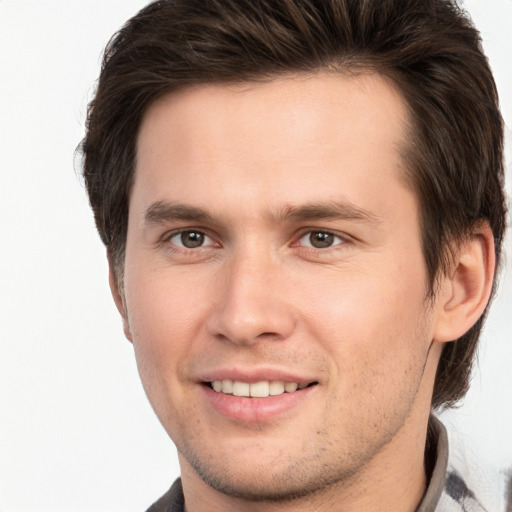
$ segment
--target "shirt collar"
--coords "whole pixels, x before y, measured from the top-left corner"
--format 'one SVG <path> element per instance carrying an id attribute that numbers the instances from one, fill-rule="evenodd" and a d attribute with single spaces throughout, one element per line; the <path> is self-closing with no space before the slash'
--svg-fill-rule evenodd
<path id="1" fill-rule="evenodd" d="M 446 430 L 443 424 L 433 415 L 431 415 L 429 421 L 427 436 L 426 453 L 430 451 L 435 461 L 426 492 L 420 504 L 415 512 L 434 512 L 438 504 L 445 485 L 448 462 L 448 438 Z"/>

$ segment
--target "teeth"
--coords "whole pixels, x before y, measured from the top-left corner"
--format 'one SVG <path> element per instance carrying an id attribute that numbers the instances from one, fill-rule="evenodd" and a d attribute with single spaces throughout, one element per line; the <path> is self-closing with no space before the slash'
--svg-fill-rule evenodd
<path id="1" fill-rule="evenodd" d="M 247 397 L 250 396 L 250 384 L 239 381 L 234 381 L 233 384 L 233 388 L 232 392 L 234 396 L 245 397 L 243 396 Z"/>
<path id="2" fill-rule="evenodd" d="M 255 383 L 248 383 L 240 381 L 234 381 L 227 379 L 210 382 L 214 391 L 241 397 L 255 397 L 262 398 L 279 395 L 285 392 L 291 393 L 297 390 L 306 388 L 309 384 L 305 383 L 299 384 L 295 382 L 273 381 L 262 381 Z"/>
<path id="3" fill-rule="evenodd" d="M 285 386 L 284 382 L 280 381 L 274 381 L 270 383 L 269 388 L 269 394 L 273 396 L 282 394 L 285 390 Z"/>
<path id="4" fill-rule="evenodd" d="M 298 384 L 293 382 L 288 382 L 286 383 L 285 384 L 285 391 L 288 392 L 293 392 L 297 390 L 298 386 Z"/>
<path id="5" fill-rule="evenodd" d="M 250 384 L 250 396 L 253 397 L 268 397 L 269 395 L 269 382 L 261 382 Z"/>
<path id="6" fill-rule="evenodd" d="M 221 381 L 221 387 L 220 391 L 227 394 L 232 394 L 233 392 L 233 381 L 232 381 L 228 379 L 225 379 Z M 217 382 L 219 381 L 215 381 L 213 382 Z"/>

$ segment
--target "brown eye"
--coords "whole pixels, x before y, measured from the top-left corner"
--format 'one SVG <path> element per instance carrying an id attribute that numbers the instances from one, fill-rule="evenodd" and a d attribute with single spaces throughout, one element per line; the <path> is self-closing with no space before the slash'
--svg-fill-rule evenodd
<path id="1" fill-rule="evenodd" d="M 314 232 L 309 235 L 309 239 L 312 246 L 316 248 L 322 248 L 329 247 L 333 244 L 334 240 L 334 236 L 330 233 L 320 232 Z"/>
<path id="2" fill-rule="evenodd" d="M 312 248 L 319 249 L 328 248 L 343 243 L 343 241 L 339 236 L 327 231 L 312 231 L 301 237 L 300 241 L 301 245 Z"/>
<path id="3" fill-rule="evenodd" d="M 189 231 L 181 233 L 181 241 L 184 247 L 191 248 L 195 248 L 203 245 L 204 241 L 204 234 L 197 232 Z"/>
<path id="4" fill-rule="evenodd" d="M 188 249 L 192 249 L 200 247 L 206 244 L 204 242 L 211 242 L 210 238 L 203 233 L 198 231 L 188 230 L 190 231 L 183 231 L 175 234 L 171 236 L 169 240 L 172 244 Z"/>

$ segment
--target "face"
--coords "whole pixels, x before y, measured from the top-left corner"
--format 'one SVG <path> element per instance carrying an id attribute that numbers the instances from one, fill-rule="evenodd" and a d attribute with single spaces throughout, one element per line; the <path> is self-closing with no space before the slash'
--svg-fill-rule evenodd
<path id="1" fill-rule="evenodd" d="M 401 97 L 387 81 L 376 75 L 312 75 L 237 86 L 207 85 L 164 97 L 150 107 L 140 128 L 136 174 L 130 201 L 124 284 L 125 321 L 128 337 L 132 340 L 143 385 L 160 420 L 178 448 L 183 471 L 191 471 L 216 489 L 235 496 L 267 498 L 305 494 L 361 474 L 399 438 L 405 439 L 415 418 L 428 413 L 433 371 L 426 375 L 435 314 L 425 301 L 427 276 L 420 245 L 417 200 L 402 178 L 400 146 L 405 136 L 407 112 Z"/>

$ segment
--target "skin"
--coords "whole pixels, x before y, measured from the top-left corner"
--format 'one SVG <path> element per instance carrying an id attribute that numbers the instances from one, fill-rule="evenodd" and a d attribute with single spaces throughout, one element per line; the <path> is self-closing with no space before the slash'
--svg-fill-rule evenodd
<path id="1" fill-rule="evenodd" d="M 114 297 L 123 316 L 126 335 L 133 343 L 140 376 L 153 408 L 178 449 L 187 511 L 276 510 L 414 511 L 427 486 L 423 465 L 426 431 L 435 372 L 443 342 L 456 338 L 475 320 L 489 290 L 486 282 L 492 269 L 489 234 L 484 228 L 461 252 L 466 263 L 454 265 L 454 273 L 440 280 L 436 301 L 427 302 L 426 269 L 421 249 L 417 199 L 404 181 L 400 151 L 407 133 L 407 108 L 397 90 L 380 75 L 351 77 L 321 74 L 285 77 L 264 83 L 233 86 L 211 85 L 193 88 L 161 98 L 148 109 L 139 132 L 136 173 L 130 203 L 123 291 L 118 289 L 113 271 L 110 278 Z M 280 414 L 249 421 L 224 415 L 210 403 L 202 378 L 227 369 L 243 374 L 283 372 L 317 384 L 300 393 L 296 404 Z M 311 233 L 330 233 L 332 244 L 319 248 L 311 247 Z M 204 235 L 202 246 L 183 247 L 181 232 Z"/>

